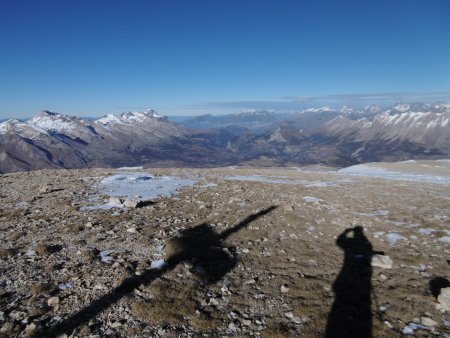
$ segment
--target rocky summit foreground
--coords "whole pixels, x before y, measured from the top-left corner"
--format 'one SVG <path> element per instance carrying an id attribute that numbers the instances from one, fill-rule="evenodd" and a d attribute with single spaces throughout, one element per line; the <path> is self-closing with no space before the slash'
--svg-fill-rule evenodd
<path id="1" fill-rule="evenodd" d="M 0 337 L 169 337 L 177 336 L 348 337 L 449 336 L 450 274 L 450 189 L 447 181 L 429 183 L 421 171 L 431 167 L 448 175 L 448 162 L 430 163 L 410 162 L 404 165 L 425 180 L 411 180 L 411 176 L 392 178 L 356 176 L 346 172 L 304 170 L 298 168 L 142 169 L 122 169 L 48 170 L 0 175 Z M 165 192 L 165 197 L 140 199 L 131 195 L 125 200 L 116 189 L 126 180 L 133 181 L 137 189 L 155 181 L 154 188 Z M 168 184 L 179 190 L 171 196 L 164 187 Z"/>

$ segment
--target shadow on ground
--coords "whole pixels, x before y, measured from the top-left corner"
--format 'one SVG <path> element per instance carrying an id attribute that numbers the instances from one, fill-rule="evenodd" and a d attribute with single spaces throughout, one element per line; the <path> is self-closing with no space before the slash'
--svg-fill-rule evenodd
<path id="1" fill-rule="evenodd" d="M 429 281 L 429 287 L 430 291 L 435 298 L 437 298 L 439 295 L 441 291 L 441 289 L 445 288 L 450 287 L 450 281 L 447 279 L 443 277 L 435 277 Z"/>
<path id="2" fill-rule="evenodd" d="M 160 269 L 151 269 L 139 276 L 133 276 L 127 279 L 121 284 L 110 292 L 94 301 L 87 306 L 56 325 L 38 330 L 32 337 L 36 338 L 41 337 L 55 337 L 63 333 L 70 334 L 73 330 L 87 322 L 118 301 L 125 296 L 130 294 L 137 288 L 142 285 L 148 285 L 167 272 L 172 270 L 180 263 L 187 260 L 195 260 L 197 265 L 201 267 L 201 274 L 207 279 L 208 283 L 215 283 L 236 266 L 237 262 L 235 256 L 224 246 L 224 242 L 230 235 L 239 231 L 250 223 L 276 209 L 276 206 L 272 206 L 249 216 L 230 229 L 218 234 L 208 224 L 204 223 L 193 228 L 182 231 L 176 238 L 171 241 L 172 253 L 166 260 L 167 265 Z"/>
<path id="3" fill-rule="evenodd" d="M 333 290 L 335 294 L 335 299 L 328 317 L 325 337 L 330 338 L 354 337 L 365 338 L 372 337 L 372 322 L 371 301 L 372 289 L 371 280 L 372 274 L 371 259 L 374 254 L 384 254 L 380 252 L 373 251 L 372 245 L 363 232 L 363 228 L 357 225 L 356 227 L 347 229 L 338 237 L 336 243 L 340 248 L 344 250 L 344 261 L 343 266 L 333 285 Z"/>

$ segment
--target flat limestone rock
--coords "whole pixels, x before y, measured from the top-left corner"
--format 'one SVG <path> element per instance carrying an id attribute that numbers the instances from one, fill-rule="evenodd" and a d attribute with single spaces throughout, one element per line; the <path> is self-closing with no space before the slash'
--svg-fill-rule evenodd
<path id="1" fill-rule="evenodd" d="M 126 199 L 123 203 L 124 207 L 125 207 L 133 209 L 139 208 L 141 205 L 142 204 L 141 201 L 137 200 L 130 199 Z"/>
<path id="2" fill-rule="evenodd" d="M 372 256 L 371 266 L 374 267 L 379 267 L 385 269 L 391 269 L 392 267 L 393 262 L 391 258 L 389 256 L 385 255 L 382 255 L 376 254 Z"/>
<path id="3" fill-rule="evenodd" d="M 438 301 L 442 306 L 445 310 L 450 311 L 450 287 L 446 287 L 448 288 L 442 288 L 438 297 Z"/>

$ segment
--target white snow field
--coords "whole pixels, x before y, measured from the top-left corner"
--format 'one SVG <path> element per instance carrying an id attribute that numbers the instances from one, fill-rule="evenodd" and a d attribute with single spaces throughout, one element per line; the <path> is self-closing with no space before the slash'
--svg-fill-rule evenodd
<path id="1" fill-rule="evenodd" d="M 183 179 L 174 177 L 160 176 L 155 176 L 143 172 L 139 173 L 126 173 L 114 175 L 104 178 L 100 183 L 101 190 L 106 194 L 110 196 L 117 196 L 129 198 L 138 197 L 145 200 L 149 200 L 164 196 L 169 196 L 175 193 L 180 188 L 188 186 L 193 186 L 196 182 L 196 180 L 190 179 Z"/>
<path id="2" fill-rule="evenodd" d="M 449 160 L 439 160 L 435 161 L 409 161 L 393 163 L 386 163 L 382 162 L 378 163 L 370 163 L 357 165 L 345 168 L 339 170 L 338 173 L 360 176 L 374 177 L 379 178 L 395 180 L 418 181 L 439 184 L 450 185 L 450 165 Z"/>
<path id="3" fill-rule="evenodd" d="M 184 187 L 192 186 L 198 181 L 191 179 L 184 179 L 175 177 L 161 176 L 154 176 L 150 174 L 142 172 L 133 173 L 123 173 L 110 176 L 103 178 L 99 184 L 99 190 L 103 193 L 109 196 L 119 197 L 127 199 L 134 199 L 146 201 L 155 199 L 161 197 L 165 197 L 173 195 L 180 189 Z M 88 210 L 122 208 L 123 204 L 114 201 L 110 201 L 103 204 L 86 207 L 83 209 Z"/>

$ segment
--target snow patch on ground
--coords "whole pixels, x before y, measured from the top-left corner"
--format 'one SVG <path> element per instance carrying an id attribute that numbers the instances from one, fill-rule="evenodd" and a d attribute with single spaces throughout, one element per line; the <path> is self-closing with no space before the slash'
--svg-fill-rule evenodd
<path id="1" fill-rule="evenodd" d="M 308 203 L 316 203 L 322 201 L 320 198 L 310 196 L 307 196 L 303 197 L 303 200 Z"/>
<path id="2" fill-rule="evenodd" d="M 218 186 L 217 184 L 213 183 L 208 183 L 204 185 L 203 184 L 202 188 L 213 188 Z"/>
<path id="3" fill-rule="evenodd" d="M 164 177 L 154 176 L 147 173 L 137 172 L 132 173 L 123 173 L 106 177 L 102 179 L 98 186 L 101 192 L 109 196 L 113 196 L 122 197 L 126 199 L 131 199 L 147 201 L 162 197 L 170 196 L 176 194 L 177 190 L 187 186 L 193 186 L 197 181 L 193 179 L 183 179 L 175 177 Z M 83 210 L 99 210 L 97 209 L 107 210 L 115 208 L 123 208 L 123 204 L 114 201 L 110 201 L 104 204 L 83 207 Z M 93 204 L 98 200 L 92 200 Z"/>
<path id="4" fill-rule="evenodd" d="M 115 169 L 117 170 L 142 170 L 144 169 L 143 166 L 136 166 L 134 167 L 121 167 Z"/>
<path id="5" fill-rule="evenodd" d="M 447 244 L 450 244 L 450 236 L 446 236 L 439 238 L 439 241 Z"/>
<path id="6" fill-rule="evenodd" d="M 405 237 L 397 233 L 388 233 L 386 236 L 388 240 L 390 245 L 395 245 L 397 242 L 407 240 Z"/>
<path id="7" fill-rule="evenodd" d="M 169 196 L 175 193 L 180 188 L 188 186 L 193 186 L 196 182 L 196 180 L 190 179 L 182 179 L 174 177 L 158 177 L 145 173 L 126 173 L 122 174 L 114 175 L 104 178 L 99 185 L 104 193 L 110 196 L 117 196 L 131 198 L 138 197 L 145 200 L 149 200 L 165 196 Z"/>
<path id="8" fill-rule="evenodd" d="M 420 174 L 387 170 L 379 167 L 366 165 L 367 164 L 362 164 L 344 168 L 339 170 L 338 173 L 340 173 L 357 176 L 361 176 L 372 177 L 395 180 L 399 180 L 416 181 L 434 183 L 439 184 L 450 185 L 450 176 L 440 176 Z"/>
<path id="9" fill-rule="evenodd" d="M 430 235 L 437 230 L 430 228 L 421 228 L 423 229 L 419 229 L 419 233 L 426 235 Z"/>
<path id="10" fill-rule="evenodd" d="M 312 181 L 301 179 L 291 179 L 284 177 L 268 177 L 260 175 L 236 175 L 225 177 L 225 179 L 229 180 L 244 181 L 255 182 L 259 182 L 273 184 L 296 184 L 303 185 L 306 187 L 310 187 L 323 188 L 336 186 L 340 183 L 349 183 L 352 181 L 346 180 L 342 180 L 337 182 L 317 181 Z"/>
<path id="11" fill-rule="evenodd" d="M 426 326 L 419 324 L 411 322 L 403 328 L 402 333 L 405 335 L 414 335 L 416 330 L 430 330 L 430 328 Z"/>
<path id="12" fill-rule="evenodd" d="M 274 179 L 259 175 L 235 175 L 233 176 L 229 176 L 224 179 L 230 180 L 243 181 L 260 182 L 264 183 L 283 184 L 288 184 L 293 182 L 291 180 L 281 179 Z"/>
<path id="13" fill-rule="evenodd" d="M 152 269 L 162 269 L 168 266 L 168 264 L 164 259 L 160 259 L 158 260 L 152 261 L 150 267 Z"/>
<path id="14" fill-rule="evenodd" d="M 382 216 L 387 216 L 389 215 L 389 211 L 385 210 L 378 210 L 374 212 L 362 212 L 354 213 L 361 216 L 371 217 Z"/>
<path id="15" fill-rule="evenodd" d="M 102 262 L 109 263 L 113 260 L 113 257 L 110 255 L 116 251 L 114 250 L 104 250 L 106 251 L 101 251 L 99 255 L 100 255 L 101 259 Z"/>
<path id="16" fill-rule="evenodd" d="M 58 288 L 61 290 L 64 290 L 73 288 L 73 283 L 69 282 L 65 283 L 63 283 L 59 284 Z"/>

